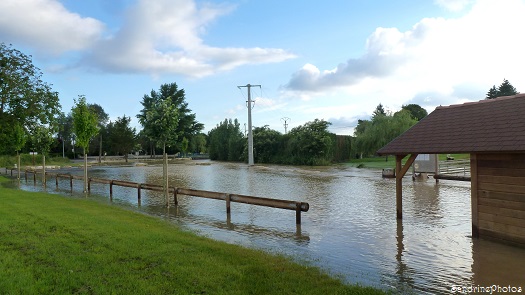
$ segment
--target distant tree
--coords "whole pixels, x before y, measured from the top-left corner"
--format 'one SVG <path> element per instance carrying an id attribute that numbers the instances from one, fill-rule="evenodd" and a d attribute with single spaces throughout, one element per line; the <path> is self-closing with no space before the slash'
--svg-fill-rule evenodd
<path id="1" fill-rule="evenodd" d="M 115 153 L 124 155 L 125 161 L 128 162 L 128 154 L 135 148 L 136 142 L 136 129 L 130 126 L 131 118 L 124 115 L 123 117 L 118 117 L 115 122 L 110 122 L 107 126 L 108 141 L 112 151 L 116 152 Z"/>
<path id="2" fill-rule="evenodd" d="M 183 155 L 181 156 L 186 157 L 187 152 L 189 147 L 189 140 L 185 137 L 184 137 L 181 142 L 181 150 L 183 154 Z"/>
<path id="3" fill-rule="evenodd" d="M 85 96 L 79 94 L 78 100 L 75 100 L 75 104 L 72 109 L 73 129 L 74 133 L 76 137 L 76 141 L 79 146 L 83 148 L 84 160 L 84 193 L 87 192 L 87 183 L 88 179 L 87 172 L 87 155 L 89 147 L 89 143 L 92 138 L 98 133 L 98 119 L 93 111 L 87 105 Z"/>
<path id="4" fill-rule="evenodd" d="M 207 149 L 207 135 L 203 133 L 197 133 L 190 141 L 189 148 L 191 152 L 196 153 L 206 153 Z"/>
<path id="5" fill-rule="evenodd" d="M 506 96 L 510 96 L 514 95 L 519 94 L 519 93 L 513 85 L 506 79 L 504 79 L 502 83 L 496 88 L 495 84 L 492 88 L 490 88 L 486 95 L 486 99 L 493 99 L 499 97 Z"/>
<path id="6" fill-rule="evenodd" d="M 103 137 L 106 133 L 107 135 L 106 128 L 109 120 L 109 116 L 102 107 L 98 104 L 88 104 L 88 106 L 93 113 L 95 113 L 98 119 L 98 126 L 99 130 L 98 136 L 93 139 L 90 146 L 90 150 L 94 151 L 98 149 L 98 161 L 100 164 L 103 151 Z"/>
<path id="7" fill-rule="evenodd" d="M 161 84 L 159 91 L 152 90 L 149 95 L 144 95 L 141 103 L 144 107 L 137 116 L 144 129 L 144 133 L 152 140 L 156 140 L 159 139 L 150 134 L 149 125 L 144 125 L 143 123 L 147 122 L 146 118 L 148 111 L 156 106 L 161 101 L 169 100 L 178 114 L 176 124 L 173 129 L 174 134 L 179 139 L 171 143 L 173 145 L 180 150 L 181 141 L 184 138 L 190 139 L 204 128 L 203 124 L 196 121 L 196 115 L 188 108 L 188 104 L 185 100 L 185 94 L 184 89 L 178 89 L 177 83 Z"/>
<path id="8" fill-rule="evenodd" d="M 486 99 L 493 99 L 499 96 L 499 94 L 498 90 L 494 84 L 493 87 L 490 88 L 486 95 Z"/>
<path id="9" fill-rule="evenodd" d="M 39 125 L 32 128 L 31 141 L 35 151 L 39 152 L 42 156 L 42 167 L 43 165 L 42 182 L 43 186 L 46 186 L 45 170 L 46 162 L 46 157 L 50 150 L 52 145 L 56 142 L 54 136 L 53 136 L 55 132 L 53 127 L 49 126 Z"/>
<path id="10" fill-rule="evenodd" d="M 283 135 L 279 132 L 275 130 L 270 129 L 268 125 L 261 127 L 256 127 L 253 129 L 254 149 L 254 162 L 259 163 L 271 163 L 275 161 L 275 156 L 279 155 L 280 149 L 282 145 L 282 139 Z"/>
<path id="11" fill-rule="evenodd" d="M 428 115 L 428 113 L 425 109 L 420 106 L 416 104 L 407 104 L 409 105 L 404 105 L 402 106 L 402 110 L 407 110 L 412 116 L 412 117 L 418 121 L 419 121 Z"/>
<path id="12" fill-rule="evenodd" d="M 331 154 L 333 145 L 332 142 L 331 134 L 327 129 L 331 123 L 324 120 L 315 119 L 314 121 L 308 122 L 303 125 L 294 128 L 288 133 L 289 139 L 287 143 L 287 149 L 291 156 L 294 163 L 304 165 L 315 165 L 326 164 L 330 162 L 332 158 Z"/>
<path id="13" fill-rule="evenodd" d="M 413 117 L 410 112 L 406 110 L 398 111 L 393 115 L 377 116 L 372 120 L 370 124 L 363 133 L 359 134 L 356 138 L 356 144 L 360 152 L 366 155 L 372 155 L 379 149 L 401 134 L 412 126 L 418 122 Z"/>
<path id="14" fill-rule="evenodd" d="M 241 161 L 242 159 L 243 151 L 246 140 L 243 136 L 243 134 L 240 129 L 240 125 L 237 119 L 234 120 L 230 119 L 226 119 L 208 132 L 209 143 L 208 150 L 210 159 L 224 161 Z"/>
<path id="15" fill-rule="evenodd" d="M 372 118 L 372 119 L 378 116 L 382 116 L 386 115 L 386 111 L 384 109 L 383 105 L 380 103 L 376 108 L 373 113 Z"/>

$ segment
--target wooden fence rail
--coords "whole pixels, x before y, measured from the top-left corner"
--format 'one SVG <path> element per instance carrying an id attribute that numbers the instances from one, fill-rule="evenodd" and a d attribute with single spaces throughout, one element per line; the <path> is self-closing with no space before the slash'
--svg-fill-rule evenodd
<path id="1" fill-rule="evenodd" d="M 211 199 L 222 200 L 226 202 L 226 212 L 229 216 L 231 212 L 231 202 L 241 203 L 260 206 L 291 210 L 296 211 L 296 224 L 301 224 L 301 212 L 307 212 L 309 209 L 309 204 L 305 202 L 277 199 L 256 197 L 247 195 L 231 194 L 209 191 L 183 188 L 169 187 L 169 193 L 173 195 L 175 205 L 178 205 L 178 195 L 184 195 Z M 142 190 L 148 190 L 161 192 L 165 190 L 162 185 L 116 180 L 112 180 L 97 178 L 88 178 L 88 192 L 91 192 L 91 183 L 109 184 L 109 188 L 110 200 L 113 196 L 113 186 L 128 187 L 137 189 L 137 197 L 140 205 Z M 73 180 L 84 180 L 83 176 L 46 172 L 46 178 L 51 177 L 55 177 L 55 184 L 58 189 L 59 179 L 69 179 L 71 193 L 73 190 Z M 28 178 L 28 173 L 32 173 L 34 182 L 36 184 L 36 175 L 38 172 L 34 170 L 25 170 L 24 172 L 26 183 Z"/>

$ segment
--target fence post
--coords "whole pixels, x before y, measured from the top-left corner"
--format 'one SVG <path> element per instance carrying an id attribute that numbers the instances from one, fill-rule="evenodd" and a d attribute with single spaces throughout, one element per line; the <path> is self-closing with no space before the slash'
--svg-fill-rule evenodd
<path id="1" fill-rule="evenodd" d="M 73 191 L 73 175 L 70 174 L 69 176 L 70 178 L 70 184 L 71 194 Z"/>
<path id="2" fill-rule="evenodd" d="M 112 200 L 113 190 L 113 180 L 111 180 L 110 183 L 110 200 Z"/>
<path id="3" fill-rule="evenodd" d="M 36 170 L 34 170 L 33 173 L 34 184 L 36 185 Z"/>
<path id="4" fill-rule="evenodd" d="M 296 202 L 296 224 L 301 224 L 301 204 L 300 202 Z"/>
<path id="5" fill-rule="evenodd" d="M 91 187 L 91 177 L 89 177 L 88 180 L 88 193 L 90 193 Z"/>
<path id="6" fill-rule="evenodd" d="M 55 181 L 57 190 L 58 188 L 58 181 L 59 175 L 57 172 L 56 176 L 56 180 Z"/>
<path id="7" fill-rule="evenodd" d="M 230 215 L 231 211 L 231 205 L 230 207 L 231 201 L 231 194 L 227 194 L 226 197 L 226 211 L 227 215 Z"/>
<path id="8" fill-rule="evenodd" d="M 178 203 L 177 193 L 178 189 L 177 187 L 174 187 L 174 203 L 177 207 Z"/>
<path id="9" fill-rule="evenodd" d="M 27 170 L 24 170 L 24 174 L 26 183 L 27 183 Z"/>
<path id="10" fill-rule="evenodd" d="M 138 182 L 137 187 L 138 201 L 140 204 L 141 198 L 141 184 L 139 183 Z"/>

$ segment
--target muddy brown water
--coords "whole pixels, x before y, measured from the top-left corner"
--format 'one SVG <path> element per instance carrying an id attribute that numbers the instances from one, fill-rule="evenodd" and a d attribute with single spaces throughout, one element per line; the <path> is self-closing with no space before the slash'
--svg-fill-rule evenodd
<path id="1" fill-rule="evenodd" d="M 187 188 L 301 201 L 310 203 L 310 210 L 302 215 L 302 226 L 295 226 L 295 211 L 232 203 L 230 219 L 226 216 L 225 202 L 179 195 L 179 206 L 165 209 L 162 193 L 143 191 L 140 205 L 137 199 L 137 189 L 113 187 L 113 203 L 164 218 L 183 227 L 214 239 L 290 256 L 300 262 L 317 266 L 346 282 L 378 287 L 387 290 L 396 290 L 401 293 L 456 294 L 481 288 L 525 291 L 525 249 L 471 238 L 470 183 L 441 180 L 438 185 L 432 180 L 425 182 L 413 182 L 408 176 L 403 181 L 403 221 L 396 220 L 395 201 L 395 179 L 382 179 L 380 171 L 340 166 L 329 167 L 254 166 L 206 161 L 169 165 L 170 185 Z M 161 183 L 162 170 L 160 166 L 96 167 L 90 169 L 90 177 L 125 180 L 144 183 Z M 91 197 L 109 203 L 109 186 L 102 184 L 92 184 Z M 69 180 L 61 180 L 56 190 L 54 180 L 49 182 L 47 191 L 70 195 Z M 22 181 L 22 190 L 41 190 L 41 184 L 33 185 L 32 179 L 26 183 Z M 74 196 L 81 191 L 81 181 L 75 181 Z M 81 175 L 81 169 L 74 169 L 68 172 Z"/>

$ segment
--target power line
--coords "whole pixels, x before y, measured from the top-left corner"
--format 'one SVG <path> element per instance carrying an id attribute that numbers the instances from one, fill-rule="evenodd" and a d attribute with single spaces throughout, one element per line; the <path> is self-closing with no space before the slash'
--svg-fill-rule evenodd
<path id="1" fill-rule="evenodd" d="M 284 124 L 285 134 L 287 134 L 288 121 L 291 121 L 291 119 L 287 117 L 283 117 L 282 119 L 281 117 L 281 122 L 282 120 Z"/>

